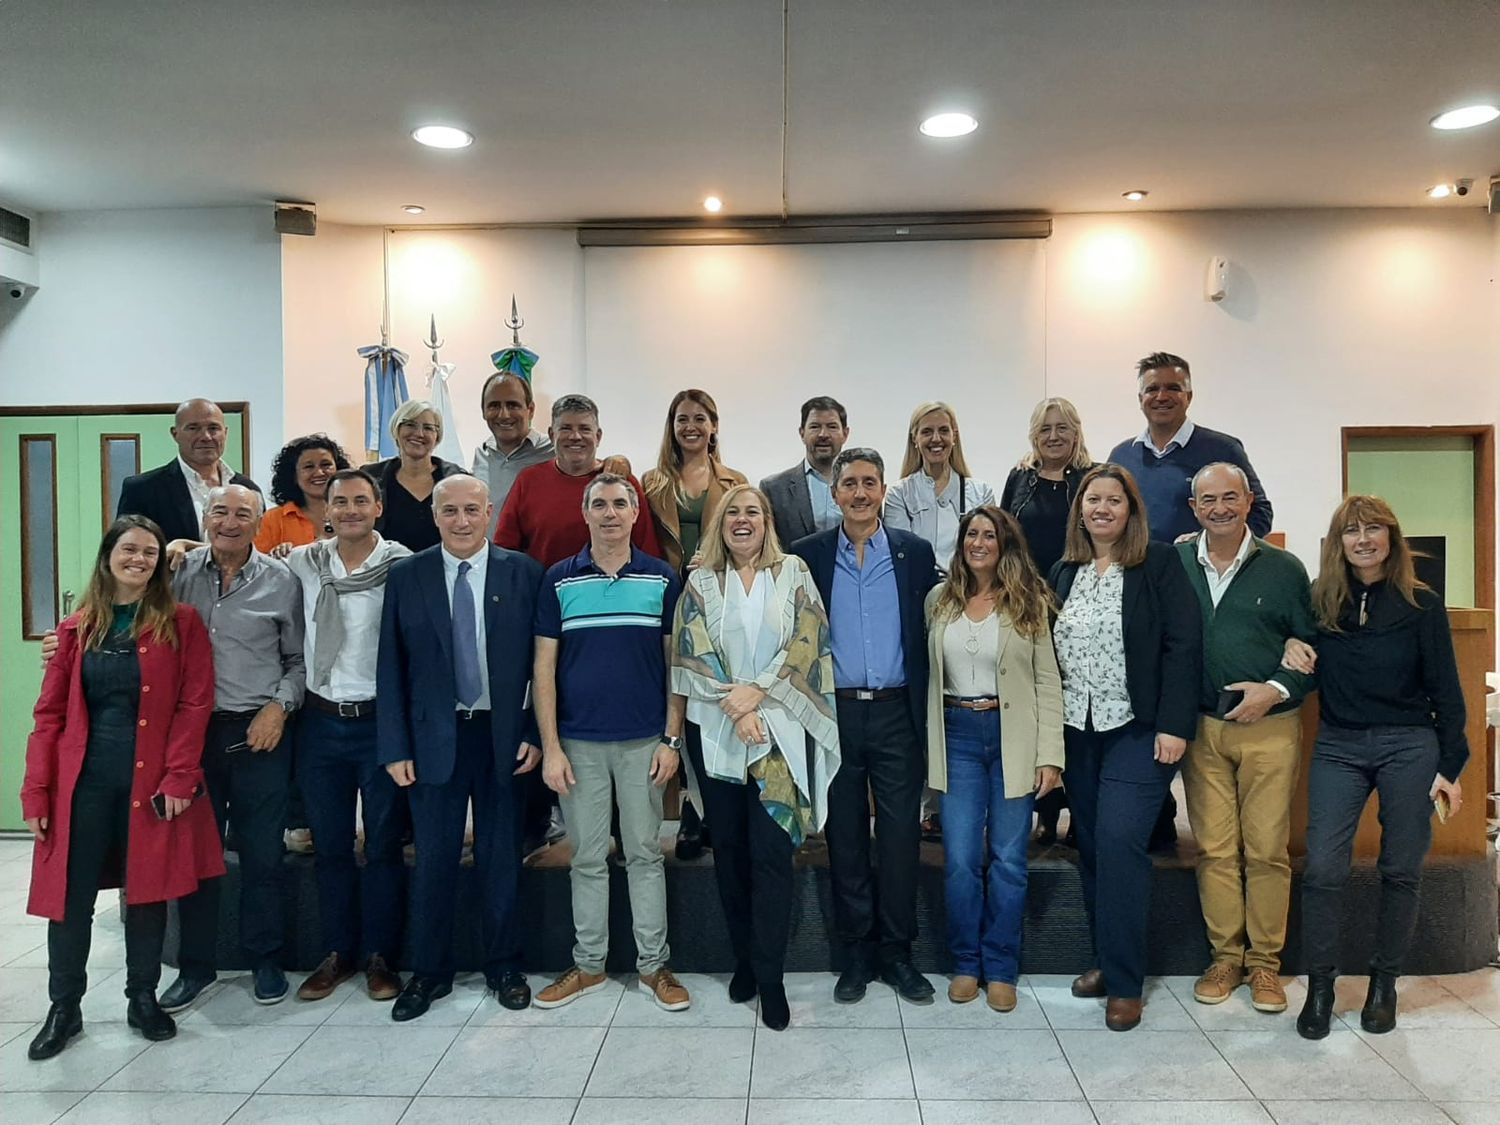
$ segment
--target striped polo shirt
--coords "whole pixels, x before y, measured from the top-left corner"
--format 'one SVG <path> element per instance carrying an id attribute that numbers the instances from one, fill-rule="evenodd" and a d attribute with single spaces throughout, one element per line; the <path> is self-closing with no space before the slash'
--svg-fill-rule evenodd
<path id="1" fill-rule="evenodd" d="M 560 641 L 557 668 L 558 726 L 561 737 L 589 741 L 633 741 L 661 735 L 665 727 L 668 674 L 662 640 L 670 635 L 680 583 L 671 566 L 635 547 L 628 563 L 614 576 L 603 573 L 594 563 L 587 546 L 581 552 L 548 568 L 538 597 L 534 634 Z"/>

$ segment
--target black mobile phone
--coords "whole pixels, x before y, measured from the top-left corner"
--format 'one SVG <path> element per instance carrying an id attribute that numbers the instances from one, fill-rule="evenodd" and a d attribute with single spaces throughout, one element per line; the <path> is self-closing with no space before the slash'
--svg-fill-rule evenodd
<path id="1" fill-rule="evenodd" d="M 166 797 L 164 793 L 158 792 L 152 796 L 151 801 L 152 807 L 159 819 L 166 819 Z M 204 786 L 200 783 L 193 790 L 192 797 L 196 799 L 204 794 Z"/>
<path id="2" fill-rule="evenodd" d="M 1217 703 L 1217 715 L 1223 717 L 1243 702 L 1245 694 L 1243 690 L 1233 690 L 1225 689 L 1220 691 Z"/>

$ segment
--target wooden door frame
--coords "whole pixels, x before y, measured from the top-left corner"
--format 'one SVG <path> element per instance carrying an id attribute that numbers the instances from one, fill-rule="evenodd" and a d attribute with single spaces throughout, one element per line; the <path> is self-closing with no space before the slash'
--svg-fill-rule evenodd
<path id="1" fill-rule="evenodd" d="M 1341 426 L 1341 493 L 1348 495 L 1348 460 L 1351 439 L 1385 438 L 1412 439 L 1458 437 L 1472 439 L 1474 454 L 1474 586 L 1476 607 L 1494 611 L 1496 607 L 1496 438 L 1494 425 L 1475 425 L 1450 426 Z"/>
<path id="2" fill-rule="evenodd" d="M 46 405 L 0 406 L 0 417 L 132 415 L 147 415 L 174 414 L 180 403 L 98 405 Z M 241 471 L 249 476 L 250 454 L 250 407 L 247 400 L 216 402 L 223 412 L 239 414 L 241 422 Z"/>

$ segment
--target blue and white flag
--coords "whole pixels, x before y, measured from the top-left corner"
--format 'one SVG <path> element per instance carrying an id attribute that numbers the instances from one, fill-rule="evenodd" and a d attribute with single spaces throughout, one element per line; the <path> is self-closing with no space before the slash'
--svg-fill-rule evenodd
<path id="1" fill-rule="evenodd" d="M 357 348 L 359 355 L 367 360 L 365 375 L 365 450 L 383 459 L 394 456 L 398 450 L 388 427 L 395 410 L 409 398 L 404 371 L 407 355 L 394 347 L 383 344 Z"/>

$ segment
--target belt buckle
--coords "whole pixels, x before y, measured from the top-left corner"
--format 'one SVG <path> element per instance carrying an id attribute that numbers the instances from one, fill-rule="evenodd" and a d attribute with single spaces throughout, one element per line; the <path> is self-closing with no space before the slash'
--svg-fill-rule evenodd
<path id="1" fill-rule="evenodd" d="M 865 689 L 856 689 L 856 699 L 859 701 L 874 701 L 876 694 L 875 690 Z"/>
<path id="2" fill-rule="evenodd" d="M 460 721 L 466 721 L 471 720 L 476 712 L 472 709 L 457 708 L 455 713 Z"/>
<path id="3" fill-rule="evenodd" d="M 337 712 L 339 717 L 344 718 L 359 718 L 359 705 L 357 702 L 351 703 L 352 702 L 339 701 L 337 704 Z"/>

